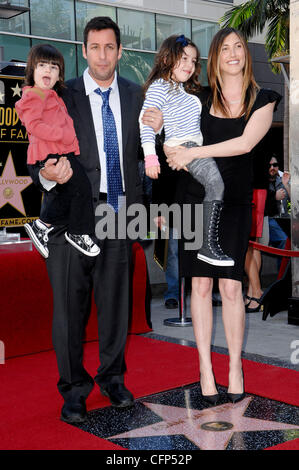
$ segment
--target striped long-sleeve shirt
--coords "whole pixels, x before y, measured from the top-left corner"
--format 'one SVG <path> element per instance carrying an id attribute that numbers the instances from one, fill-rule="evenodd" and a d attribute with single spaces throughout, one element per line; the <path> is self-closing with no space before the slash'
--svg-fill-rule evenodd
<path id="1" fill-rule="evenodd" d="M 163 115 L 165 135 L 165 143 L 173 138 L 181 139 L 181 142 L 185 142 L 183 138 L 188 136 L 189 141 L 191 136 L 196 136 L 198 142 L 202 137 L 200 127 L 200 118 L 202 106 L 200 100 L 194 95 L 189 94 L 185 91 L 182 83 L 178 84 L 160 79 L 158 79 L 151 84 L 148 89 L 140 116 L 141 141 L 145 156 L 156 154 L 155 145 L 155 131 L 150 127 L 142 124 L 141 119 L 143 112 L 150 107 L 156 107 L 162 111 Z"/>

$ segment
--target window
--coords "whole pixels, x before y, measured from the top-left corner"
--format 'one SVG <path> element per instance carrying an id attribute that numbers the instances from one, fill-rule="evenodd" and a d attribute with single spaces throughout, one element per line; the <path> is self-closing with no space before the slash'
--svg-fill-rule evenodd
<path id="1" fill-rule="evenodd" d="M 157 49 L 159 49 L 163 41 L 168 37 L 172 35 L 179 35 L 184 34 L 186 37 L 191 38 L 191 20 L 183 18 L 161 15 L 157 14 L 156 17 L 157 39 Z"/>
<path id="2" fill-rule="evenodd" d="M 234 3 L 234 0 L 204 0 L 207 1 L 219 2 L 230 3 Z"/>
<path id="3" fill-rule="evenodd" d="M 83 41 L 83 33 L 85 26 L 90 19 L 97 16 L 109 16 L 112 20 L 116 21 L 116 8 L 107 6 L 99 5 L 99 4 L 76 1 L 76 16 L 77 38 L 78 41 Z"/>
<path id="4" fill-rule="evenodd" d="M 201 59 L 201 70 L 200 79 L 200 83 L 202 86 L 206 86 L 208 85 L 207 74 L 207 60 L 205 59 Z"/>
<path id="5" fill-rule="evenodd" d="M 26 62 L 27 58 L 30 48 L 30 39 L 16 36 L 2 35 L 0 33 L 0 40 L 1 46 L 4 46 L 4 61 L 9 61 L 13 59 L 18 60 L 16 61 Z"/>
<path id="6" fill-rule="evenodd" d="M 31 30 L 32 35 L 36 35 L 46 37 L 51 37 L 59 39 L 75 40 L 74 4 L 73 0 L 30 0 Z"/>
<path id="7" fill-rule="evenodd" d="M 122 9 L 118 9 L 118 23 L 121 33 L 121 42 L 124 47 L 129 48 L 151 50 L 155 51 L 155 21 L 154 14 Z"/>
<path id="8" fill-rule="evenodd" d="M 192 41 L 199 47 L 201 57 L 208 57 L 209 48 L 213 37 L 219 30 L 219 25 L 216 23 L 192 20 Z"/>
<path id="9" fill-rule="evenodd" d="M 78 76 L 81 76 L 86 68 L 87 66 L 87 62 L 85 58 L 83 57 L 82 52 L 82 45 L 77 45 L 76 47 L 77 51 L 77 55 L 78 71 Z"/>
<path id="10" fill-rule="evenodd" d="M 132 51 L 123 51 L 122 57 L 119 63 L 119 74 L 124 77 L 132 81 L 141 85 L 145 82 L 153 66 L 155 54 L 138 52 Z"/>
<path id="11" fill-rule="evenodd" d="M 12 0 L 13 4 L 25 6 L 30 6 L 30 13 L 23 14 L 9 20 L 0 20 L 0 29 L 4 32 L 13 33 L 17 36 L 12 36 L 4 34 L 0 35 L 4 53 L 4 60 L 15 59 L 25 61 L 32 44 L 43 43 L 51 43 L 61 51 L 65 58 L 66 74 L 65 79 L 81 75 L 87 66 L 87 62 L 83 57 L 81 44 L 75 44 L 76 41 L 83 41 L 83 33 L 85 26 L 90 19 L 97 16 L 108 16 L 118 24 L 121 32 L 121 41 L 124 48 L 122 57 L 119 63 L 119 73 L 125 77 L 142 85 L 146 80 L 153 66 L 155 55 L 155 51 L 159 49 L 164 39 L 174 34 L 178 35 L 183 34 L 194 41 L 200 49 L 202 66 L 201 82 L 206 85 L 206 60 L 211 40 L 219 27 L 217 23 L 195 20 L 183 17 L 158 14 L 142 11 L 138 0 L 136 8 L 140 7 L 140 10 L 128 9 L 124 7 L 118 7 L 102 3 L 97 0 Z M 18 33 L 23 35 L 41 36 L 37 38 L 32 39 L 19 37 Z"/>
<path id="12" fill-rule="evenodd" d="M 17 34 L 29 34 L 30 31 L 29 26 L 29 12 L 27 12 L 12 18 L 8 20 L 6 19 L 0 19 L 0 30 L 2 31 L 11 32 Z M 14 5 L 28 7 L 28 0 L 15 0 L 11 3 Z"/>

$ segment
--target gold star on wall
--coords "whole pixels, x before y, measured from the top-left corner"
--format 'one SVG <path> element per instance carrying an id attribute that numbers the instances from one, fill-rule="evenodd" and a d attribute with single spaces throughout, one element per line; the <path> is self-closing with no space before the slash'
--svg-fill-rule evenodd
<path id="1" fill-rule="evenodd" d="M 17 96 L 21 97 L 21 87 L 20 89 L 18 82 L 15 87 L 11 87 L 11 89 L 12 89 L 14 93 L 13 92 L 13 97 L 17 95 Z"/>

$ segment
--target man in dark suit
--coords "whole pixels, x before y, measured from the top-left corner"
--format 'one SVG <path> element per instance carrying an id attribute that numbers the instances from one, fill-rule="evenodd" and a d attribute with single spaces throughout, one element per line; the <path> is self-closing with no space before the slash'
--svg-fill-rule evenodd
<path id="1" fill-rule="evenodd" d="M 56 354 L 60 378 L 58 384 L 59 391 L 64 398 L 61 419 L 68 422 L 80 422 L 86 419 L 86 399 L 96 381 L 102 394 L 109 397 L 112 406 L 119 407 L 131 406 L 134 400 L 132 394 L 124 385 L 124 375 L 126 368 L 124 357 L 124 352 L 127 336 L 130 299 L 130 277 L 131 241 L 123 239 L 104 239 L 100 241 L 101 254 L 95 258 L 85 256 L 66 242 L 63 235 L 64 227 L 55 227 L 55 232 L 49 241 L 49 257 L 47 261 L 47 267 L 53 291 L 54 310 L 53 323 L 53 342 Z M 90 181 L 92 189 L 94 209 L 107 202 L 108 180 L 106 176 L 106 157 L 103 134 L 105 122 L 102 107 L 104 100 L 101 93 L 110 88 L 109 104 L 113 114 L 117 133 L 122 184 L 127 207 L 131 204 L 142 201 L 142 189 L 138 171 L 138 161 L 140 146 L 138 119 L 143 99 L 141 87 L 118 76 L 116 72 L 116 67 L 122 53 L 119 28 L 109 17 L 98 17 L 92 19 L 86 26 L 84 33 L 83 55 L 87 59 L 88 67 L 82 76 L 67 83 L 64 99 L 69 113 L 73 119 L 80 148 L 80 160 Z M 100 365 L 94 380 L 84 368 L 82 343 L 86 323 L 90 310 L 91 290 L 93 289 L 98 312 Z M 71 169 L 67 160 L 61 159 L 58 163 L 48 160 L 38 176 L 44 186 L 49 189 L 56 184 L 66 182 L 71 176 Z M 51 197 L 51 191 L 46 191 L 44 201 L 45 206 Z"/>

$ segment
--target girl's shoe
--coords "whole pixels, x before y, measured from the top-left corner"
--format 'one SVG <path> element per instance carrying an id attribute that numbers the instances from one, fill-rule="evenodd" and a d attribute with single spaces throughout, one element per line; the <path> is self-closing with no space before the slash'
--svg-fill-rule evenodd
<path id="1" fill-rule="evenodd" d="M 48 258 L 49 254 L 47 243 L 49 239 L 48 235 L 52 231 L 54 227 L 49 227 L 40 220 L 38 218 L 37 220 L 32 222 L 33 223 L 28 223 L 24 224 L 24 228 L 38 251 L 44 258 Z"/>
<path id="2" fill-rule="evenodd" d="M 235 264 L 233 259 L 224 253 L 219 243 L 219 229 L 220 215 L 222 208 L 222 201 L 213 200 L 215 201 L 203 201 L 203 241 L 202 246 L 197 253 L 197 258 L 202 261 L 215 266 L 232 266 Z"/>
<path id="3" fill-rule="evenodd" d="M 97 256 L 100 252 L 100 248 L 93 241 L 90 237 L 89 235 L 77 235 L 65 232 L 65 236 L 66 240 L 81 252 L 88 256 L 92 257 Z"/>

